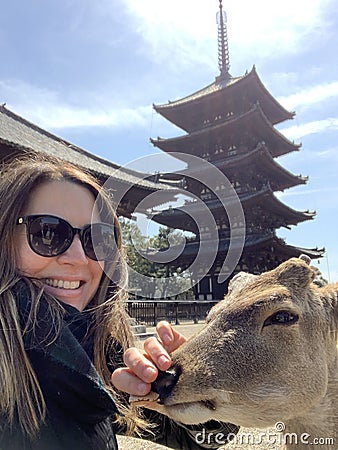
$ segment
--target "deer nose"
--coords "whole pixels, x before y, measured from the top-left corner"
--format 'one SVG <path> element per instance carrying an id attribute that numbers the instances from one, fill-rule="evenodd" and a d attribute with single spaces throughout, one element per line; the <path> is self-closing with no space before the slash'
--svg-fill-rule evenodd
<path id="1" fill-rule="evenodd" d="M 169 397 L 178 380 L 182 370 L 178 367 L 173 366 L 166 371 L 160 371 L 156 379 L 152 384 L 151 390 L 159 394 L 161 402 L 168 397 Z"/>

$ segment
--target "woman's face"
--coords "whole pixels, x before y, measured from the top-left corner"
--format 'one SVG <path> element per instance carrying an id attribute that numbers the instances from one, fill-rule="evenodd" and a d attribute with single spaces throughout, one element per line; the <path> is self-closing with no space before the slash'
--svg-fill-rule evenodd
<path id="1" fill-rule="evenodd" d="M 68 249 L 60 255 L 51 257 L 43 257 L 32 251 L 27 241 L 26 232 L 26 225 L 18 225 L 17 230 L 17 269 L 25 276 L 38 279 L 43 282 L 45 291 L 61 301 L 71 305 L 82 311 L 91 300 L 97 291 L 103 271 L 99 262 L 92 260 L 85 255 L 78 234 L 76 234 L 72 243 Z M 66 181 L 55 181 L 42 184 L 32 191 L 28 203 L 21 215 L 42 214 L 50 214 L 64 219 L 76 228 L 82 228 L 92 222 L 100 222 L 100 217 L 95 207 L 95 198 L 89 190 L 78 184 Z"/>

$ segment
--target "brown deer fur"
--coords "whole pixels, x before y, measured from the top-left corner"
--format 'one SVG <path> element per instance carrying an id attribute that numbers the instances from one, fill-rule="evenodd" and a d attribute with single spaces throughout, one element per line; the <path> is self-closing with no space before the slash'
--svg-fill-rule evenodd
<path id="1" fill-rule="evenodd" d="M 279 421 L 285 423 L 285 433 L 310 434 L 308 443 L 313 438 L 335 438 L 334 445 L 320 445 L 315 448 L 338 450 L 338 366 L 337 345 L 338 311 L 338 285 L 330 285 L 320 288 L 313 284 L 314 273 L 306 257 L 290 259 L 273 270 L 258 276 L 242 273 L 235 276 L 231 282 L 227 296 L 210 311 L 205 328 L 174 353 L 172 370 L 176 370 L 180 376 L 170 392 L 162 399 L 158 409 L 169 417 L 186 424 L 202 423 L 212 419 L 234 423 L 245 427 L 264 428 L 272 426 Z M 299 440 L 297 445 L 284 447 L 298 450 L 315 447 L 300 444 Z"/>

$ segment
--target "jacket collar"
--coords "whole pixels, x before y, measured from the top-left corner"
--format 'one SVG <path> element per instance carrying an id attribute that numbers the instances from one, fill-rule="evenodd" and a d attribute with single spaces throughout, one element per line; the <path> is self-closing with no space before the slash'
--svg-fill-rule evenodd
<path id="1" fill-rule="evenodd" d="M 55 405 L 81 422 L 92 423 L 97 423 L 117 412 L 117 408 L 111 394 L 105 387 L 88 354 L 82 346 L 81 341 L 90 328 L 91 316 L 89 312 L 80 312 L 71 306 L 66 304 L 66 313 L 59 332 L 51 314 L 47 299 L 43 294 L 39 301 L 37 313 L 37 324 L 34 328 L 30 327 L 23 335 L 26 351 L 32 363 L 44 395 L 47 405 Z M 22 327 L 25 327 L 31 306 L 31 293 L 27 284 L 22 280 L 15 287 L 15 294 Z"/>

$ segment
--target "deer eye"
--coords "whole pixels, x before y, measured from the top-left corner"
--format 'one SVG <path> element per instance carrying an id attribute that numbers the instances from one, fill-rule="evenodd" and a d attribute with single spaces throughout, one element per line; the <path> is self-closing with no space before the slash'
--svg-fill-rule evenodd
<path id="1" fill-rule="evenodd" d="M 299 318 L 300 317 L 296 314 L 295 314 L 290 311 L 278 311 L 266 319 L 264 323 L 264 326 L 275 325 L 289 325 L 297 322 Z"/>

